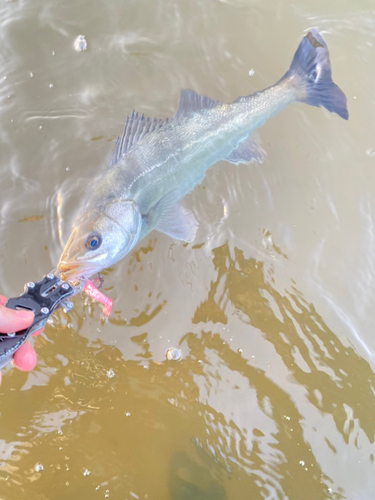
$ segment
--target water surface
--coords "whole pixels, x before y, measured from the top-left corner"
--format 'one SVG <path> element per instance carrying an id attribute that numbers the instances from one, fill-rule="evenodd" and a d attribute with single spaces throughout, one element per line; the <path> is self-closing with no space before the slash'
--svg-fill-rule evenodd
<path id="1" fill-rule="evenodd" d="M 374 78 L 375 11 L 372 2 L 306 0 L 299 2 L 245 0 L 69 2 L 3 0 L 0 7 L 0 164 L 1 186 L 0 221 L 0 294 L 17 296 L 27 281 L 36 280 L 55 266 L 85 192 L 103 173 L 125 118 L 133 109 L 159 119 L 174 116 L 181 88 L 190 88 L 226 102 L 273 84 L 285 71 L 305 30 L 316 26 L 323 34 L 330 49 L 334 78 L 348 96 L 349 123 L 321 109 L 296 104 L 267 123 L 259 132 L 267 157 L 263 165 L 237 166 L 220 161 L 186 200 L 200 224 L 196 241 L 188 246 L 153 231 L 131 254 L 105 273 L 105 291 L 114 301 L 114 312 L 107 324 L 100 319 L 100 306 L 77 296 L 71 314 L 58 313 L 35 343 L 39 358 L 37 368 L 28 374 L 7 368 L 0 391 L 0 499 L 11 500 L 26 496 L 37 500 L 82 498 L 200 500 L 277 499 L 302 500 L 372 499 L 375 485 L 375 341 L 374 337 L 375 263 L 375 142 L 372 131 L 375 117 Z M 73 44 L 80 34 L 87 38 L 87 51 L 77 52 Z M 181 361 L 167 360 L 167 349 L 181 349 Z"/>

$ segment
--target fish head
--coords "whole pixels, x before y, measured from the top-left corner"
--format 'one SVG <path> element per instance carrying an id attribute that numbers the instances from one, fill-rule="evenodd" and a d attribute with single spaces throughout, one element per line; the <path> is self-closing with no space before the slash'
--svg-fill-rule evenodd
<path id="1" fill-rule="evenodd" d="M 63 278 L 71 280 L 83 277 L 87 278 L 114 264 L 127 254 L 136 245 L 142 226 L 142 216 L 136 203 L 131 200 L 114 200 L 105 205 L 102 210 L 94 209 L 84 210 L 81 216 L 76 223 L 74 228 L 60 258 L 57 268 Z"/>

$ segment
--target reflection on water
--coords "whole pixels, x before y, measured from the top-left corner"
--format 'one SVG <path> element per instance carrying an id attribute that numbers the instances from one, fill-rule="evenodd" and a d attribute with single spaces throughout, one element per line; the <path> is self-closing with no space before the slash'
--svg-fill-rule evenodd
<path id="1" fill-rule="evenodd" d="M 275 350 L 297 383 L 306 388 L 309 401 L 321 411 L 332 414 L 334 421 L 344 440 L 348 443 L 348 429 L 346 406 L 350 407 L 359 426 L 372 442 L 375 434 L 375 420 L 369 417 L 375 410 L 374 388 L 375 384 L 375 376 L 369 364 L 350 347 L 344 347 L 338 338 L 325 324 L 323 319 L 316 311 L 313 305 L 306 302 L 296 288 L 284 296 L 273 288 L 271 283 L 265 281 L 263 264 L 253 259 L 245 260 L 242 250 L 234 249 L 234 260 L 227 245 L 215 249 L 213 261 L 218 274 L 216 281 L 212 283 L 207 300 L 198 307 L 192 322 L 222 322 L 226 325 L 225 306 L 219 306 L 229 300 L 237 311 L 244 313 L 246 322 L 261 332 L 264 338 L 274 346 Z M 367 417 L 360 412 L 360 400 L 366 400 L 366 406 L 369 412 Z M 215 296 L 218 286 L 223 281 L 221 293 L 216 304 Z"/>
<path id="2" fill-rule="evenodd" d="M 323 111 L 295 105 L 266 124 L 259 132 L 268 157 L 263 165 L 235 166 L 222 162 L 210 170 L 205 180 L 186 200 L 200 224 L 194 245 L 183 245 L 154 232 L 129 256 L 105 273 L 104 291 L 114 299 L 113 316 L 106 322 L 100 318 L 100 306 L 80 297 L 74 297 L 75 308 L 67 316 L 60 312 L 34 342 L 39 356 L 38 367 L 29 375 L 7 368 L 0 391 L 0 499 L 17 500 L 23 496 L 40 500 L 82 498 L 199 500 L 278 499 L 287 500 L 366 499 L 373 498 L 375 449 L 374 300 L 374 139 L 373 64 L 375 12 L 369 0 L 329 3 L 317 0 L 293 4 L 237 0 L 113 2 L 58 4 L 45 1 L 12 0 L 0 5 L 0 176 L 0 294 L 15 296 L 27 281 L 38 278 L 54 267 L 86 191 L 102 173 L 125 117 L 132 109 L 158 118 L 173 117 L 181 88 L 190 88 L 224 102 L 271 84 L 284 72 L 304 30 L 314 26 L 323 31 L 329 45 L 334 78 L 347 93 L 350 117 L 348 124 Z M 74 50 L 80 33 L 85 35 L 87 51 Z"/>
<path id="3" fill-rule="evenodd" d="M 179 343 L 186 354 L 181 361 L 153 362 L 148 333 L 132 336 L 131 341 L 139 347 L 137 357 L 148 361 L 124 360 L 120 351 L 99 341 L 90 344 L 71 329 L 48 331 L 53 344 L 42 339 L 37 348 L 41 359 L 37 373 L 30 374 L 22 392 L 23 375 L 15 372 L 9 373 L 8 385 L 16 389 L 3 388 L 1 396 L 3 441 L 2 482 L 13 499 L 16 486 L 36 494 L 54 487 L 67 491 L 63 498 L 98 490 L 118 498 L 132 491 L 140 498 L 170 498 L 174 500 L 245 498 L 298 498 L 302 490 L 306 499 L 347 498 L 337 479 L 338 473 L 330 463 L 336 456 L 359 452 L 364 467 L 373 465 L 374 411 L 375 407 L 374 388 L 375 376 L 367 362 L 343 344 L 327 326 L 312 304 L 308 304 L 297 289 L 283 295 L 274 289 L 262 263 L 252 258 L 246 259 L 242 251 L 235 248 L 232 255 L 227 243 L 215 249 L 213 259 L 216 275 L 205 300 L 197 308 L 192 322 L 201 324 L 227 324 L 226 315 L 231 306 L 248 328 L 245 334 L 255 343 L 266 342 L 273 351 L 273 358 L 262 368 L 254 355 L 245 357 L 242 349 L 234 349 L 226 338 L 209 328 L 185 334 Z M 36 462 L 43 464 L 44 471 L 34 470 Z"/>

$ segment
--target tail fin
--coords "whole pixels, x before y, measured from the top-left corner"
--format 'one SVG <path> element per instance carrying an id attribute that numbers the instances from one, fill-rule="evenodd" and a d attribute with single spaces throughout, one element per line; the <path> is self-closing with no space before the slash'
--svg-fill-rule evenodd
<path id="1" fill-rule="evenodd" d="M 348 120 L 348 113 L 345 95 L 337 85 L 332 81 L 331 74 L 331 68 L 328 49 L 326 43 L 316 30 L 312 28 L 303 39 L 298 48 L 288 71 L 281 80 L 298 76 L 298 85 L 301 90 L 298 95 L 297 100 L 313 106 L 324 106 L 328 111 L 337 113 L 341 117 Z"/>

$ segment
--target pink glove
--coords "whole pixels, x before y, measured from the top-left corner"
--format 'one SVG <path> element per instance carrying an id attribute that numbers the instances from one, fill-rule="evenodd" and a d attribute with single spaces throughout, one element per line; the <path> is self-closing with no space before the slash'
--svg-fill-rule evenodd
<path id="1" fill-rule="evenodd" d="M 34 313 L 30 311 L 17 311 L 4 307 L 7 299 L 0 295 L 0 333 L 7 333 L 16 332 L 27 328 L 32 324 L 34 317 Z M 13 360 L 14 365 L 21 371 L 30 371 L 35 367 L 37 359 L 36 354 L 30 343 L 27 340 L 16 352 L 14 355 Z M 43 330 L 41 330 L 31 334 L 34 336 L 39 334 Z M 1 382 L 1 371 L 0 373 L 0 384 Z"/>

